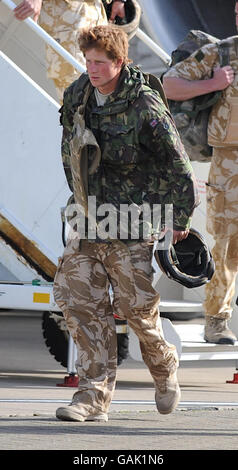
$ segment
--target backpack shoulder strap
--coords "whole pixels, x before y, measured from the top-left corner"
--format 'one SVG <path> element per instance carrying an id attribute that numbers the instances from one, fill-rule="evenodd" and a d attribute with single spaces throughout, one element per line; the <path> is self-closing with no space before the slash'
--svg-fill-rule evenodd
<path id="1" fill-rule="evenodd" d="M 72 100 L 72 104 L 75 105 L 79 105 L 79 104 L 82 99 L 86 86 L 90 83 L 89 78 L 87 73 L 84 73 L 80 75 L 80 76 L 71 86 L 70 84 L 69 90 L 71 87 Z"/>
<path id="2" fill-rule="evenodd" d="M 227 42 L 223 41 L 222 41 L 217 44 L 218 45 L 218 49 L 220 66 L 223 67 L 230 64 L 230 54 L 229 45 Z"/>
<path id="3" fill-rule="evenodd" d="M 218 45 L 218 49 L 219 55 L 220 64 L 222 67 L 230 64 L 230 50 L 231 46 L 230 42 L 225 40 L 221 40 Z M 238 38 L 237 36 L 232 38 L 233 41 L 233 45 L 235 49 L 236 55 L 237 58 L 238 56 Z"/>
<path id="4" fill-rule="evenodd" d="M 143 74 L 144 76 L 144 77 L 151 88 L 159 92 L 160 95 L 162 100 L 167 108 L 169 109 L 168 103 L 164 90 L 163 86 L 160 79 L 154 75 L 149 73 Z"/>

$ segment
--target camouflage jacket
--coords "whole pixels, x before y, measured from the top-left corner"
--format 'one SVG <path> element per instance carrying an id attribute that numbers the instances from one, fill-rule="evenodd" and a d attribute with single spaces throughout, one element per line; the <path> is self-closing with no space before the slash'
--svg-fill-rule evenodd
<path id="1" fill-rule="evenodd" d="M 85 78 L 85 73 L 65 91 L 63 105 L 60 111 L 63 128 L 62 147 L 63 164 L 70 189 L 74 193 L 71 164 L 70 144 L 73 136 L 73 120 L 78 107 L 82 102 L 86 86 L 91 87 L 86 107 L 85 119 L 87 128 L 91 129 L 101 150 L 101 157 L 99 165 L 94 173 L 88 176 L 88 196 L 96 196 L 97 208 L 104 203 L 111 204 L 119 211 L 122 204 L 133 204 L 139 207 L 144 203 L 148 203 L 151 207 L 155 204 L 173 204 L 173 229 L 182 230 L 190 226 L 193 210 L 199 204 L 196 182 L 191 164 L 182 144 L 170 113 L 162 101 L 158 92 L 150 88 L 144 76 L 138 68 L 126 66 L 122 71 L 116 90 L 108 97 L 104 106 L 97 106 L 95 98 L 94 89 Z M 92 164 L 94 158 L 95 147 L 88 145 L 88 166 Z"/>
<path id="2" fill-rule="evenodd" d="M 232 84 L 222 91 L 221 97 L 213 107 L 210 115 L 208 127 L 208 144 L 214 147 L 233 146 L 238 147 L 238 134 L 237 130 L 238 122 L 238 36 L 234 36 L 220 41 L 220 47 L 227 48 L 228 63 L 233 69 L 235 73 L 235 77 Z M 178 63 L 166 72 L 166 77 L 177 77 L 189 80 L 197 80 L 212 78 L 213 70 L 220 65 L 218 44 L 208 44 L 196 51 L 183 61 Z"/>

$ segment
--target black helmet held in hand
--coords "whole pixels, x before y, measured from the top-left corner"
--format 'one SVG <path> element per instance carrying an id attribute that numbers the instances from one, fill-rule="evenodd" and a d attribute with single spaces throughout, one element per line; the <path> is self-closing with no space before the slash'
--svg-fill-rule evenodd
<path id="1" fill-rule="evenodd" d="M 158 244 L 154 253 L 155 258 L 161 270 L 171 279 L 181 284 L 186 287 L 191 288 L 198 287 L 210 281 L 215 269 L 215 265 L 209 249 L 202 235 L 195 229 L 191 228 L 187 237 L 187 238 L 174 244 L 172 242 L 172 232 L 166 232 L 165 237 L 157 242 Z"/>

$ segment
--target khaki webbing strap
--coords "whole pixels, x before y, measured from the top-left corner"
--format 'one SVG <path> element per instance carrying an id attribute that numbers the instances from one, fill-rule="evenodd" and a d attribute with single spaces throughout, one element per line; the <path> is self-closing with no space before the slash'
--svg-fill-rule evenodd
<path id="1" fill-rule="evenodd" d="M 218 48 L 219 56 L 220 66 L 223 67 L 227 65 L 229 65 L 230 61 L 230 51 L 229 44 L 225 42 L 222 42 L 218 44 Z"/>

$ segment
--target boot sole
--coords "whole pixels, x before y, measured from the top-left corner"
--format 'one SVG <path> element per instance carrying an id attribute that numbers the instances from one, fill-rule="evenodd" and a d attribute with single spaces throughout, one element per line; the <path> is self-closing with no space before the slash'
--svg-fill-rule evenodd
<path id="1" fill-rule="evenodd" d="M 64 421 L 74 421 L 79 422 L 90 421 L 103 422 L 107 422 L 108 418 L 107 414 L 89 415 L 85 417 L 71 410 L 65 409 L 63 408 L 59 408 L 56 412 L 56 417 L 61 420 Z"/>
<path id="2" fill-rule="evenodd" d="M 204 339 L 207 343 L 218 344 L 224 344 L 235 345 L 235 340 L 233 340 L 229 338 L 220 338 L 220 339 L 216 341 L 212 341 L 207 338 L 208 337 L 204 337 Z"/>

